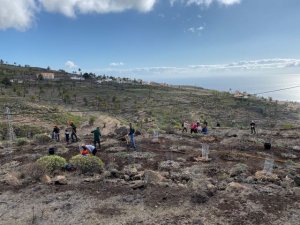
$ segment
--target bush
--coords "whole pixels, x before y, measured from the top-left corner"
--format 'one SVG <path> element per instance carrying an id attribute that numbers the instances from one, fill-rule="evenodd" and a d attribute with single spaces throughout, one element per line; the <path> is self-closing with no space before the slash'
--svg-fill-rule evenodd
<path id="1" fill-rule="evenodd" d="M 45 144 L 50 142 L 53 140 L 46 134 L 35 134 L 33 138 L 36 143 L 41 144 Z"/>
<path id="2" fill-rule="evenodd" d="M 98 173 L 102 171 L 104 165 L 103 161 L 99 158 L 95 156 L 90 155 L 84 156 L 80 155 L 78 155 L 71 158 L 70 163 L 73 165 L 83 173 L 94 172 Z"/>
<path id="3" fill-rule="evenodd" d="M 45 156 L 37 160 L 37 165 L 41 167 L 45 170 L 49 172 L 52 172 L 56 170 L 61 170 L 67 164 L 66 160 L 62 157 L 55 155 L 48 155 L 50 156 Z"/>
<path id="4" fill-rule="evenodd" d="M 95 121 L 96 121 L 96 117 L 95 116 L 91 116 L 89 119 L 89 125 L 92 126 L 93 126 Z"/>
<path id="5" fill-rule="evenodd" d="M 29 142 L 27 138 L 18 138 L 16 141 L 17 146 L 22 146 L 28 144 Z"/>

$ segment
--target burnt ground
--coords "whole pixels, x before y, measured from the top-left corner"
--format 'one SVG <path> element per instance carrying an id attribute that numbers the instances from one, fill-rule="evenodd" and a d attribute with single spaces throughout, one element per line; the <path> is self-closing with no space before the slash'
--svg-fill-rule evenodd
<path id="1" fill-rule="evenodd" d="M 57 175 L 64 175 L 67 181 L 65 185 L 46 184 L 33 175 L 30 165 L 41 156 L 46 155 L 49 145 L 38 145 L 34 143 L 18 147 L 13 145 L 11 154 L 3 149 L 0 158 L 1 171 L 0 176 L 0 224 L 23 224 L 122 224 L 126 225 L 141 224 L 167 224 L 224 225 L 228 224 L 237 225 L 247 224 L 276 225 L 288 224 L 295 225 L 300 224 L 300 188 L 297 180 L 300 170 L 299 161 L 300 153 L 298 131 L 289 132 L 279 131 L 275 134 L 265 131 L 255 136 L 249 135 L 247 131 L 236 131 L 236 136 L 228 135 L 229 130 L 215 130 L 208 136 L 201 136 L 177 133 L 173 134 L 162 134 L 157 141 L 148 136 L 141 136 L 137 137 L 138 148 L 136 152 L 127 148 L 126 144 L 113 136 L 105 136 L 102 141 L 102 149 L 96 154 L 105 162 L 105 171 L 100 174 L 81 174 L 77 171 L 69 172 L 61 171 L 48 175 L 53 178 Z M 59 154 L 68 160 L 78 153 L 79 144 L 55 143 Z M 262 177 L 255 174 L 263 169 L 265 159 L 271 157 L 275 160 L 273 175 Z M 199 159 L 201 152 L 201 143 L 208 143 L 210 147 L 209 157 L 212 161 L 204 162 Z M 261 141 L 265 136 L 273 137 L 272 150 L 265 150 Z M 135 171 L 126 171 L 127 165 L 134 165 Z M 84 136 L 85 143 L 91 142 L 90 136 Z M 6 178 L 11 174 L 16 180 L 10 181 Z"/>

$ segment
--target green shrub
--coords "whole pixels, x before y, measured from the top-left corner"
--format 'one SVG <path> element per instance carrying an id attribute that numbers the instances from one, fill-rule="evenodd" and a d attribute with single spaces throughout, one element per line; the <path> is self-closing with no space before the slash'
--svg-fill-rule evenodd
<path id="1" fill-rule="evenodd" d="M 52 139 L 46 134 L 35 134 L 33 138 L 36 143 L 41 144 L 46 144 L 52 141 Z"/>
<path id="2" fill-rule="evenodd" d="M 29 142 L 27 138 L 18 138 L 16 141 L 17 146 L 22 146 L 28 144 Z"/>
<path id="3" fill-rule="evenodd" d="M 55 155 L 50 155 L 48 156 L 44 156 L 37 160 L 37 165 L 50 172 L 53 172 L 55 170 L 59 170 L 63 168 L 67 163 L 65 159 L 62 157 Z"/>
<path id="4" fill-rule="evenodd" d="M 89 119 L 89 125 L 92 126 L 93 126 L 96 120 L 96 117 L 95 116 L 91 116 Z"/>
<path id="5" fill-rule="evenodd" d="M 76 155 L 70 159 L 70 163 L 73 165 L 83 173 L 94 172 L 98 173 L 102 171 L 104 165 L 103 161 L 99 158 L 95 156 L 89 155 L 85 156 L 81 155 Z"/>

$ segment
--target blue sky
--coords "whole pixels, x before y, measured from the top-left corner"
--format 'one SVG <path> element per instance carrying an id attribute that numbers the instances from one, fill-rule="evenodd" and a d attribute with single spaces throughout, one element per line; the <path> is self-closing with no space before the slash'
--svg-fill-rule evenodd
<path id="1" fill-rule="evenodd" d="M 192 78 L 221 75 L 262 74 L 300 74 L 300 0 L 294 0 L 13 0 L 0 0 L 0 58 L 11 63 L 23 64 L 73 71 L 81 68 L 84 72 L 141 78 L 147 80 L 169 81 L 175 79 Z"/>

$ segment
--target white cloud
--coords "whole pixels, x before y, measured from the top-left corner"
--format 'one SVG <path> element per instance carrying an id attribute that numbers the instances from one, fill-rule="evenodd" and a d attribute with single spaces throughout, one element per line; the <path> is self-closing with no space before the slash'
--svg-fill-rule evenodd
<path id="1" fill-rule="evenodd" d="M 274 71 L 278 72 L 282 69 L 295 68 L 297 69 L 300 68 L 300 59 L 284 59 L 276 58 L 274 59 L 266 59 L 246 61 L 242 61 L 224 64 L 207 64 L 191 65 L 183 67 L 148 67 L 128 69 L 108 69 L 104 71 L 113 74 L 127 75 L 126 74 L 130 75 L 135 74 L 141 76 L 161 76 L 158 78 L 172 78 L 193 77 L 206 76 L 210 74 L 230 74 L 235 73 L 241 75 L 241 73 L 253 72 L 257 72 L 259 73 L 263 72 Z M 104 72 L 103 70 L 98 71 Z"/>
<path id="2" fill-rule="evenodd" d="M 18 30 L 25 30 L 29 28 L 34 21 L 35 13 L 39 10 L 43 9 L 49 12 L 60 13 L 66 16 L 70 17 L 74 17 L 78 14 L 99 13 L 99 14 L 115 12 L 122 12 L 128 10 L 136 10 L 142 12 L 147 12 L 152 10 L 155 4 L 159 0 L 0 0 L 0 30 L 3 29 L 14 28 Z"/>
<path id="3" fill-rule="evenodd" d="M 169 0 L 172 7 L 176 2 L 179 2 L 189 6 L 191 5 L 206 6 L 210 6 L 212 3 L 217 2 L 222 5 L 230 5 L 237 4 L 241 3 L 242 0 Z"/>
<path id="4" fill-rule="evenodd" d="M 66 67 L 70 69 L 74 69 L 78 67 L 75 63 L 71 61 L 67 61 L 65 64 L 65 68 Z"/>
<path id="5" fill-rule="evenodd" d="M 109 66 L 115 67 L 122 66 L 126 65 L 122 62 L 113 62 L 109 64 L 111 65 Z"/>
<path id="6" fill-rule="evenodd" d="M 34 0 L 0 0 L 0 30 L 2 29 L 4 30 L 10 28 L 14 28 L 18 30 L 23 31 L 30 27 L 31 26 L 34 19 L 34 14 L 37 8 Z"/>
<path id="7" fill-rule="evenodd" d="M 75 17 L 78 13 L 82 14 L 95 13 L 100 13 L 121 12 L 127 10 L 131 10 L 131 9 L 143 12 L 147 12 L 152 10 L 157 0 L 110 0 L 52 0 L 39 0 L 44 9 L 50 12 L 58 12 L 63 14 L 69 17 Z"/>
<path id="8" fill-rule="evenodd" d="M 202 26 L 198 26 L 200 27 L 191 27 L 187 29 L 188 32 L 201 34 L 201 33 L 204 29 L 204 27 Z"/>

